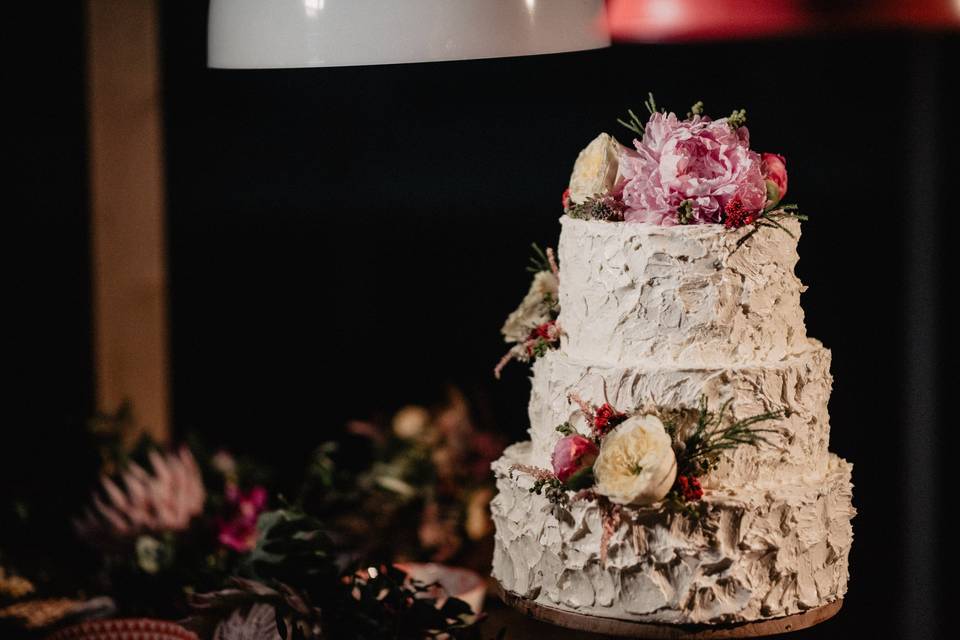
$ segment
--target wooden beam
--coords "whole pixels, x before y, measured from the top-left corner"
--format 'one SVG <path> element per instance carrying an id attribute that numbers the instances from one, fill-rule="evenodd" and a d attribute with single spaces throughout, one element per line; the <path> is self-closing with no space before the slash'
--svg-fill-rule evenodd
<path id="1" fill-rule="evenodd" d="M 167 297 L 166 288 L 162 106 L 160 90 L 158 0 L 87 0 L 89 149 L 97 406 L 104 411 L 115 411 L 124 400 L 131 401 L 136 424 L 159 442 L 168 441 L 170 425 Z M 130 443 L 140 434 L 129 434 Z"/>

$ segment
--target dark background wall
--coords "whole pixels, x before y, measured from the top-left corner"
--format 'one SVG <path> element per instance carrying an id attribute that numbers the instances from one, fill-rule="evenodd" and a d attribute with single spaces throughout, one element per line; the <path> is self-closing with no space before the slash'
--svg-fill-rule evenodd
<path id="1" fill-rule="evenodd" d="M 811 288 L 803 297 L 809 332 L 833 350 L 832 449 L 855 464 L 855 541 L 846 609 L 832 624 L 807 638 L 890 631 L 890 625 L 917 624 L 927 638 L 936 628 L 934 612 L 947 598 L 915 560 L 936 560 L 949 488 L 952 428 L 944 400 L 951 389 L 941 353 L 948 347 L 946 304 L 952 291 L 956 161 L 951 151 L 960 138 L 950 94 L 958 62 L 958 37 L 891 33 L 833 35 L 727 44 L 616 46 L 610 50 L 520 59 L 363 68 L 231 72 L 205 69 L 205 3 L 166 3 L 163 24 L 175 426 L 291 469 L 300 467 L 313 445 L 351 418 L 373 416 L 433 395 L 448 381 L 468 391 L 481 419 L 517 440 L 525 435 L 528 386 L 524 368 L 513 365 L 499 384 L 489 373 L 504 349 L 498 327 L 528 286 L 524 268 L 530 242 L 556 243 L 560 196 L 577 152 L 602 129 L 629 141 L 614 119 L 653 90 L 659 102 L 683 113 L 700 98 L 716 116 L 746 106 L 754 148 L 787 155 L 791 196 L 812 218 L 804 227 L 799 275 Z M 92 409 L 82 19 L 78 8 L 59 14 L 52 37 L 38 45 L 40 10 L 21 18 L 30 55 L 12 70 L 17 117 L 6 122 L 12 201 L 7 315 L 13 318 L 9 432 L 25 443 L 5 442 L 5 484 L 42 487 L 70 482 L 69 442 Z M 918 474 L 918 450 L 936 452 Z"/>

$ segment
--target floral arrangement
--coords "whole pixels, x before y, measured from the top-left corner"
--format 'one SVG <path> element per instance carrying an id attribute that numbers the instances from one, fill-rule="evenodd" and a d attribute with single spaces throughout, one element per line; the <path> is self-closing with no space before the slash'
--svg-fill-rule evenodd
<path id="1" fill-rule="evenodd" d="M 401 570 L 389 563 L 370 566 L 355 562 L 345 562 L 330 533 L 319 520 L 295 509 L 282 509 L 264 513 L 259 520 L 257 545 L 245 558 L 239 575 L 232 577 L 222 589 L 190 596 L 193 614 L 186 624 L 204 637 L 225 638 L 299 638 L 306 640 L 337 638 L 377 639 L 382 638 L 479 638 L 478 617 L 466 603 L 452 596 L 439 603 L 429 585 L 412 580 Z"/>
<path id="2" fill-rule="evenodd" d="M 730 401 L 725 402 L 717 412 L 711 411 L 704 396 L 696 409 L 642 409 L 630 414 L 618 411 L 608 402 L 595 407 L 572 393 L 569 400 L 578 404 L 591 431 L 584 435 L 568 422 L 556 428 L 562 436 L 555 445 L 550 470 L 526 465 L 514 465 L 510 470 L 526 473 L 535 479 L 530 491 L 545 496 L 556 510 L 577 501 L 593 500 L 598 502 L 604 517 L 605 534 L 602 540 L 601 556 L 606 557 L 606 546 L 624 507 L 655 509 L 698 519 L 701 513 L 698 505 L 704 494 L 700 479 L 716 468 L 723 452 L 744 445 L 757 447 L 768 442 L 767 434 L 781 432 L 777 429 L 756 425 L 788 415 L 785 411 L 766 412 L 740 420 L 732 420 L 728 414 Z"/>
<path id="3" fill-rule="evenodd" d="M 145 440 L 126 450 L 134 426 L 128 406 L 91 422 L 93 437 L 88 453 L 100 473 L 84 507 L 63 502 L 50 511 L 58 521 L 71 511 L 79 514 L 57 537 L 43 530 L 51 525 L 34 517 L 34 505 L 27 496 L 0 496 L 0 634 L 6 638 L 46 637 L 56 627 L 94 617 L 142 617 L 184 621 L 204 638 L 239 640 L 246 638 L 478 638 L 481 617 L 465 603 L 400 571 L 392 563 L 427 560 L 485 566 L 493 549 L 488 504 L 493 495 L 490 464 L 504 449 L 501 441 L 475 427 L 465 396 L 449 388 L 434 407 L 407 406 L 384 424 L 351 421 L 340 438 L 319 445 L 298 485 L 278 487 L 268 469 L 224 451 L 209 452 L 198 442 L 170 450 Z M 43 548 L 62 546 L 68 559 L 49 563 Z M 9 514 L 20 520 L 15 527 L 7 526 Z"/>
<path id="4" fill-rule="evenodd" d="M 533 243 L 533 255 L 526 270 L 533 274 L 533 279 L 529 290 L 518 308 L 509 315 L 501 331 L 507 343 L 513 345 L 497 364 L 494 370 L 495 377 L 499 379 L 503 368 L 511 361 L 529 362 L 543 355 L 549 350 L 558 347 L 562 331 L 556 321 L 559 314 L 559 270 L 552 248 L 543 249 Z"/>
<path id="5" fill-rule="evenodd" d="M 493 528 L 488 506 L 494 494 L 490 465 L 502 452 L 506 444 L 498 436 L 478 427 L 465 395 L 455 388 L 448 388 L 440 399 L 428 406 L 410 405 L 400 408 L 389 420 L 367 422 L 355 421 L 349 424 L 347 437 L 320 445 L 298 503 L 331 522 L 340 533 L 356 541 L 362 555 L 374 558 L 388 554 L 396 561 L 423 561 L 451 563 L 478 569 L 486 567 Z"/>
<path id="6" fill-rule="evenodd" d="M 631 147 L 624 146 L 608 134 L 602 133 L 579 154 L 563 199 L 564 213 L 573 218 L 649 223 L 667 226 L 691 224 L 722 224 L 729 228 L 754 227 L 739 239 L 740 244 L 761 227 L 774 227 L 790 232 L 779 222 L 785 218 L 805 219 L 794 205 L 781 204 L 789 185 L 784 156 L 772 153 L 757 153 L 751 149 L 745 109 L 735 110 L 727 117 L 714 120 L 703 114 L 703 102 L 697 102 L 683 119 L 658 107 L 651 93 L 645 105 L 648 116 L 645 120 L 629 109 L 627 120 L 617 120 L 635 135 Z"/>

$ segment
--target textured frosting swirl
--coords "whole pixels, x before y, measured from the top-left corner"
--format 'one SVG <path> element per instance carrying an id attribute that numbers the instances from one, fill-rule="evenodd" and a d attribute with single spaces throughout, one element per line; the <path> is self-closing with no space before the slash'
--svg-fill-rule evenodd
<path id="1" fill-rule="evenodd" d="M 529 443 L 514 445 L 493 466 L 498 478 L 498 494 L 491 506 L 496 528 L 493 574 L 507 590 L 551 607 L 612 618 L 664 623 L 729 623 L 788 615 L 831 602 L 845 594 L 848 575 L 848 556 L 852 540 L 851 465 L 831 454 L 825 473 L 814 478 L 786 475 L 775 489 L 746 488 L 736 491 L 707 491 L 703 500 L 704 513 L 698 522 L 659 511 L 635 510 L 625 515 L 614 532 L 605 565 L 600 559 L 601 515 L 595 502 L 578 502 L 556 514 L 544 497 L 530 493 L 531 479 L 521 474 L 511 478 L 510 465 L 529 462 Z"/>
<path id="2" fill-rule="evenodd" d="M 794 274 L 800 225 L 796 220 L 783 221 L 793 237 L 779 229 L 762 228 L 737 249 L 737 241 L 747 230 L 732 231 L 720 225 L 664 226 L 571 219 L 565 215 L 559 245 L 561 272 L 559 325 L 563 328 L 562 350 L 575 359 L 600 364 L 655 362 L 696 366 L 775 361 L 808 349 L 800 300 L 803 285 Z"/>
<path id="3" fill-rule="evenodd" d="M 792 235 L 764 227 L 737 249 L 737 240 L 748 230 L 732 231 L 719 225 L 663 226 L 564 219 L 559 246 L 562 346 L 534 362 L 529 410 L 531 442 L 514 445 L 493 465 L 500 491 L 491 506 L 496 527 L 494 575 L 506 589 L 546 606 L 606 617 L 665 623 L 729 623 L 789 615 L 839 599 L 846 592 L 848 555 L 852 539 L 851 465 L 829 452 L 830 352 L 806 335 L 799 298 L 804 288 L 794 273 L 800 224 L 790 219 L 784 223 Z M 613 533 L 606 562 L 601 562 L 602 515 L 596 502 L 578 502 L 560 509 L 530 491 L 532 479 L 522 474 L 510 477 L 510 465 L 523 464 L 549 468 L 559 423 L 570 422 L 582 433 L 590 431 L 577 404 L 568 400 L 571 392 L 595 406 L 607 402 L 625 413 L 651 407 L 695 408 L 703 395 L 714 410 L 729 399 L 734 420 L 784 408 L 791 413 L 775 423 L 782 433 L 769 435 L 770 445 L 743 446 L 724 452 L 719 467 L 702 478 L 704 489 L 700 520 L 673 516 L 658 508 L 625 508 Z"/>
<path id="4" fill-rule="evenodd" d="M 586 401 L 598 405 L 608 401 L 620 411 L 631 412 L 644 407 L 696 408 L 703 395 L 711 408 L 718 408 L 728 399 L 734 420 L 785 408 L 791 415 L 765 425 L 782 429 L 782 435 L 769 434 L 770 445 L 739 447 L 724 453 L 718 469 L 703 479 L 707 486 L 735 487 L 766 482 L 786 472 L 821 474 L 826 466 L 830 426 L 827 405 L 831 389 L 830 352 L 812 340 L 808 352 L 771 364 L 688 369 L 675 366 L 656 367 L 648 366 L 590 365 L 575 361 L 561 352 L 548 353 L 534 364 L 529 408 L 532 464 L 549 468 L 550 453 L 560 436 L 555 427 L 568 421 L 583 433 L 590 433 L 585 420 L 576 403 L 568 400 L 569 393 L 575 392 Z"/>

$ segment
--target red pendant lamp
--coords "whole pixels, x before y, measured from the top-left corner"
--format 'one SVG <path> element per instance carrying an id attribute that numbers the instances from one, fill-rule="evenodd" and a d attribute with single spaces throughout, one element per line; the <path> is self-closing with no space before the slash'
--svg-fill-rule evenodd
<path id="1" fill-rule="evenodd" d="M 813 0 L 608 0 L 608 18 L 612 37 L 619 41 L 673 42 L 771 37 L 801 33 L 880 28 L 933 29 L 955 29 L 960 27 L 960 0 L 834 0 L 825 2 Z"/>

